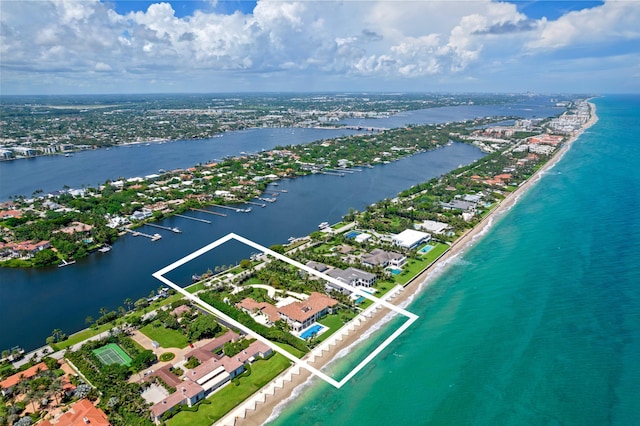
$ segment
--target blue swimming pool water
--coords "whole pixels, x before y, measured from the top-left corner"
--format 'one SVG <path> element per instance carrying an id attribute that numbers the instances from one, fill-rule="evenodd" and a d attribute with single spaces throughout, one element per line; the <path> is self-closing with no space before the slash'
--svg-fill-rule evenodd
<path id="1" fill-rule="evenodd" d="M 349 233 L 345 234 L 345 237 L 349 239 L 352 239 L 359 235 L 360 233 L 356 231 L 350 231 Z"/>
<path id="2" fill-rule="evenodd" d="M 318 331 L 322 330 L 322 326 L 318 324 L 316 324 L 303 332 L 300 336 L 302 339 L 306 339 L 312 337 L 313 335 L 318 333 Z"/>
<path id="3" fill-rule="evenodd" d="M 434 246 L 428 245 L 427 245 L 420 250 L 419 249 L 419 253 L 424 254 L 428 253 L 430 250 L 434 248 Z"/>
<path id="4" fill-rule="evenodd" d="M 402 271 L 402 269 L 389 268 L 388 270 L 394 275 L 397 275 L 401 273 Z"/>

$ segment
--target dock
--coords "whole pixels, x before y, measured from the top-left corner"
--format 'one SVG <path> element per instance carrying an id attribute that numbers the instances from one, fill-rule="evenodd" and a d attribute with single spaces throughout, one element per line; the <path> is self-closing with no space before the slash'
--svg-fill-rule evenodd
<path id="1" fill-rule="evenodd" d="M 179 228 L 175 227 L 171 228 L 171 227 L 164 226 L 151 223 L 146 223 L 145 225 L 157 228 L 166 230 L 171 231 L 175 233 L 180 233 L 182 232 Z"/>
<path id="2" fill-rule="evenodd" d="M 203 219 L 191 217 L 189 216 L 179 214 L 175 214 L 175 216 L 180 217 L 186 219 L 197 221 L 209 224 L 211 224 L 211 221 Z"/>
<path id="3" fill-rule="evenodd" d="M 342 168 L 338 170 L 332 169 L 327 169 L 323 170 L 326 172 L 337 173 L 343 173 L 341 174 L 348 173 L 353 174 L 354 172 L 354 171 L 344 168 Z"/>
<path id="4" fill-rule="evenodd" d="M 238 212 L 247 213 L 251 211 L 251 208 L 243 209 L 235 207 L 224 205 L 211 204 L 213 205 L 211 206 L 228 209 Z"/>
<path id="5" fill-rule="evenodd" d="M 203 209 L 195 208 L 192 209 L 192 210 L 201 212 L 216 215 L 226 217 L 227 215 L 223 213 L 215 212 Z"/>
<path id="6" fill-rule="evenodd" d="M 162 236 L 161 235 L 156 233 L 152 235 L 148 234 L 138 231 L 134 231 L 130 229 L 127 229 L 127 232 L 131 233 L 134 236 L 141 236 L 149 238 L 152 241 L 156 241 L 162 238 Z"/>
<path id="7" fill-rule="evenodd" d="M 286 193 L 289 191 L 285 189 L 270 189 L 272 188 L 268 189 L 268 191 L 284 193 Z"/>
<path id="8" fill-rule="evenodd" d="M 340 177 L 344 177 L 345 176 L 344 173 L 339 173 L 328 171 L 322 171 L 321 173 L 325 175 L 336 176 Z"/>
<path id="9" fill-rule="evenodd" d="M 267 202 L 272 203 L 278 200 L 276 198 L 272 198 L 258 197 L 259 200 Z"/>
<path id="10" fill-rule="evenodd" d="M 259 206 L 263 208 L 266 207 L 266 204 L 262 203 L 253 202 L 249 201 L 245 201 L 246 204 L 249 204 Z M 258 197 L 259 200 L 266 201 L 261 198 Z"/>

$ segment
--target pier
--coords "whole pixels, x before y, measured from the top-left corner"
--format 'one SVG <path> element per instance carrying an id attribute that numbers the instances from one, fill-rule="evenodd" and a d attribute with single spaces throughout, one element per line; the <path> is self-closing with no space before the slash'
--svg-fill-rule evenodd
<path id="1" fill-rule="evenodd" d="M 352 174 L 355 172 L 353 171 L 345 168 L 345 169 L 342 168 L 338 170 L 332 169 L 325 169 L 324 171 L 328 172 L 337 173 L 348 173 Z"/>
<path id="2" fill-rule="evenodd" d="M 191 217 L 189 216 L 179 214 L 175 214 L 175 216 L 186 219 L 197 221 L 209 224 L 211 224 L 211 221 L 203 219 Z"/>
<path id="3" fill-rule="evenodd" d="M 266 207 L 266 204 L 262 203 L 253 202 L 249 201 L 245 201 L 246 204 L 249 204 L 259 206 L 263 208 Z M 266 200 L 258 197 L 258 199 L 264 201 L 268 201 Z"/>
<path id="4" fill-rule="evenodd" d="M 344 173 L 340 173 L 329 171 L 321 171 L 321 173 L 325 175 L 336 176 L 343 177 L 345 176 Z"/>
<path id="5" fill-rule="evenodd" d="M 259 200 L 271 203 L 275 202 L 277 200 L 276 198 L 272 198 L 258 197 Z"/>
<path id="6" fill-rule="evenodd" d="M 243 209 L 230 206 L 222 205 L 212 204 L 212 206 L 222 208 L 233 210 L 237 212 L 240 212 L 247 213 L 251 211 L 251 208 Z"/>
<path id="7" fill-rule="evenodd" d="M 171 231 L 175 233 L 180 233 L 182 232 L 179 228 L 175 227 L 171 228 L 171 227 L 164 226 L 151 223 L 147 223 L 144 225 L 166 230 Z"/>
<path id="8" fill-rule="evenodd" d="M 275 192 L 286 193 L 289 191 L 285 189 L 269 189 L 269 191 Z"/>
<path id="9" fill-rule="evenodd" d="M 156 241 L 162 238 L 162 236 L 161 235 L 156 233 L 152 235 L 148 234 L 138 231 L 134 231 L 130 229 L 127 229 L 127 232 L 131 233 L 134 236 L 141 236 L 149 238 L 152 241 Z"/>
<path id="10" fill-rule="evenodd" d="M 227 215 L 223 213 L 215 212 L 203 209 L 195 208 L 192 209 L 192 210 L 201 212 L 216 215 L 226 217 Z"/>

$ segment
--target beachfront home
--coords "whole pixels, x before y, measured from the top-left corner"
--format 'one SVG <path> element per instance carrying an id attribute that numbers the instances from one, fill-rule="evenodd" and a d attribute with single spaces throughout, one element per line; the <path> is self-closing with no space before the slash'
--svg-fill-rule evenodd
<path id="1" fill-rule="evenodd" d="M 163 415 L 168 412 L 172 411 L 179 405 L 187 405 L 190 407 L 204 398 L 204 389 L 196 383 L 189 380 L 185 380 L 180 383 L 174 392 L 150 408 L 151 418 L 156 424 L 159 424 Z"/>
<path id="2" fill-rule="evenodd" d="M 397 246 L 407 249 L 412 249 L 417 248 L 420 244 L 428 242 L 431 238 L 431 235 L 427 233 L 411 229 L 407 229 L 396 235 L 392 239 L 392 243 Z"/>
<path id="3" fill-rule="evenodd" d="M 396 252 L 390 252 L 377 248 L 368 253 L 363 255 L 360 260 L 363 265 L 371 267 L 380 267 L 384 268 L 388 266 L 396 268 L 401 268 L 405 264 L 407 259 L 406 256 Z"/>
<path id="4" fill-rule="evenodd" d="M 248 347 L 232 357 L 216 354 L 213 348 L 220 348 L 226 343 L 235 340 L 239 336 L 235 333 L 230 331 L 198 349 L 206 348 L 207 358 L 198 366 L 186 372 L 183 378 L 179 378 L 171 371 L 173 367 L 169 365 L 164 366 L 152 373 L 147 380 L 148 381 L 153 377 L 157 377 L 170 386 L 176 388 L 176 391 L 154 405 L 150 409 L 152 420 L 158 425 L 165 413 L 173 411 L 179 405 L 186 405 L 190 407 L 233 379 L 245 371 L 245 364 L 252 363 L 259 358 L 265 358 L 272 354 L 272 349 L 267 345 L 258 341 L 252 342 Z M 202 352 L 198 352 L 195 356 L 204 354 Z"/>
<path id="5" fill-rule="evenodd" d="M 344 270 L 336 269 L 329 270 L 326 274 L 333 278 L 352 286 L 360 286 L 369 288 L 372 287 L 376 280 L 376 275 L 353 267 L 350 267 Z M 350 294 L 351 292 L 341 287 L 327 281 L 325 288 L 327 291 L 332 290 L 340 291 L 345 294 Z"/>
<path id="6" fill-rule="evenodd" d="M 320 293 L 312 292 L 310 296 L 306 301 L 300 302 L 294 302 L 288 305 L 278 308 L 280 315 L 291 327 L 292 331 L 297 332 L 310 326 L 319 319 L 332 312 L 333 307 L 338 304 L 338 301 L 330 297 Z"/>
<path id="7" fill-rule="evenodd" d="M 432 234 L 444 234 L 447 229 L 449 229 L 450 225 L 446 223 L 430 220 L 425 220 L 421 223 L 415 224 L 414 227 L 419 230 L 425 231 Z"/>
<path id="8" fill-rule="evenodd" d="M 472 202 L 455 199 L 450 202 L 441 202 L 440 204 L 443 209 L 448 210 L 460 210 L 464 212 L 471 212 L 475 211 L 476 207 L 476 203 Z"/>

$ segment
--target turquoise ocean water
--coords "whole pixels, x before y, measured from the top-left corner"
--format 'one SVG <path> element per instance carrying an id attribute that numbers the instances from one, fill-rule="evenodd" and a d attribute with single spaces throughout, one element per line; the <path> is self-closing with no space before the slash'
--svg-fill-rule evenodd
<path id="1" fill-rule="evenodd" d="M 273 425 L 640 425 L 640 96 L 608 96 L 594 100 L 600 120 L 577 140 L 569 152 L 508 213 L 496 219 L 490 231 L 457 259 L 406 308 L 421 317 L 412 327 L 340 390 L 316 381 L 281 410 Z"/>

